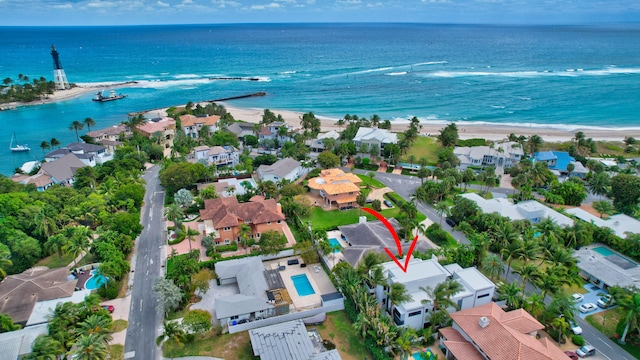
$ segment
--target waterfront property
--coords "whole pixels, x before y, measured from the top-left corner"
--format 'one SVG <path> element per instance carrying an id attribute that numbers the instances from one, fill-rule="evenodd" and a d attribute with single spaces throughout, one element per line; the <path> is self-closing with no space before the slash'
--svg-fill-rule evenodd
<path id="1" fill-rule="evenodd" d="M 176 130 L 176 121 L 171 118 L 166 117 L 159 119 L 154 119 L 143 124 L 137 126 L 134 131 L 145 137 L 149 138 L 156 133 L 160 135 L 160 141 L 162 145 L 163 143 L 165 149 L 170 149 L 173 145 L 173 140 L 175 136 Z"/>
<path id="2" fill-rule="evenodd" d="M 194 139 L 199 137 L 199 135 L 203 128 L 207 129 L 206 131 L 210 134 L 217 130 L 217 124 L 221 117 L 217 115 L 200 115 L 196 116 L 191 114 L 184 114 L 179 117 L 181 122 L 181 127 L 186 135 L 186 136 Z"/>
<path id="3" fill-rule="evenodd" d="M 509 199 L 498 198 L 487 200 L 475 193 L 467 193 L 459 195 L 473 201 L 477 204 L 483 213 L 496 213 L 511 220 L 527 220 L 535 224 L 539 223 L 546 218 L 549 218 L 561 227 L 572 226 L 574 222 L 568 217 L 534 200 L 520 202 L 516 204 L 512 203 Z"/>
<path id="4" fill-rule="evenodd" d="M 460 162 L 459 169 L 464 170 L 468 167 L 476 167 L 493 166 L 506 168 L 510 168 L 513 164 L 517 164 L 525 154 L 521 146 L 515 142 L 496 143 L 492 146 L 454 147 L 454 153 Z"/>
<path id="5" fill-rule="evenodd" d="M 289 182 L 293 182 L 306 172 L 299 162 L 291 158 L 283 158 L 271 165 L 260 165 L 257 170 L 257 174 L 261 181 L 271 181 L 275 183 L 279 183 L 284 180 L 288 180 Z"/>
<path id="6" fill-rule="evenodd" d="M 546 328 L 532 316 L 522 309 L 518 309 L 506 312 L 492 302 L 450 314 L 453 322 L 451 327 L 439 329 L 439 341 L 447 359 L 458 360 L 478 360 L 493 359 L 510 360 L 529 359 L 552 360 L 565 360 L 569 357 L 547 337 L 536 338 Z"/>
<path id="7" fill-rule="evenodd" d="M 588 281 L 598 286 L 603 289 L 613 286 L 619 286 L 623 287 L 634 286 L 640 286 L 640 267 L 637 263 L 601 244 L 594 243 L 588 246 L 583 247 L 574 252 L 574 257 L 578 260 L 577 265 L 580 270 L 580 274 Z"/>
<path id="8" fill-rule="evenodd" d="M 77 170 L 88 165 L 83 162 L 73 153 L 68 153 L 62 157 L 50 162 L 43 163 L 39 171 L 34 175 L 30 176 L 23 174 L 15 174 L 10 179 L 16 182 L 24 184 L 33 184 L 38 191 L 43 191 L 52 186 L 58 184 L 65 186 L 73 184 L 75 174 Z"/>
<path id="9" fill-rule="evenodd" d="M 495 290 L 495 284 L 474 267 L 463 269 L 457 264 L 442 266 L 434 255 L 431 259 L 425 260 L 414 258 L 410 260 L 408 269 L 404 273 L 394 261 L 381 264 L 384 273 L 387 279 L 387 283 L 377 285 L 375 289 L 376 298 L 381 305 L 393 319 L 395 325 L 403 327 L 410 327 L 418 330 L 431 325 L 430 319 L 433 308 L 432 300 L 427 293 L 419 288 L 429 288 L 433 289 L 439 284 L 451 279 L 462 285 L 462 290 L 450 298 L 462 310 L 485 304 L 491 303 Z M 412 300 L 396 304 L 389 302 L 389 295 L 385 290 L 395 283 L 403 284 Z M 449 312 L 455 311 L 452 307 Z"/>
<path id="10" fill-rule="evenodd" d="M 322 170 L 319 176 L 308 180 L 308 184 L 311 194 L 319 195 L 323 202 L 323 207 L 333 208 L 334 206 L 342 209 L 357 206 L 356 199 L 360 192 L 360 185 L 362 181 L 357 175 L 351 173 L 347 173 L 337 168 L 328 169 Z"/>
<path id="11" fill-rule="evenodd" d="M 272 260 L 263 263 L 260 256 L 218 262 L 215 266 L 219 287 L 224 287 L 225 296 L 216 297 L 214 306 L 215 310 L 214 316 L 226 330 L 232 333 L 291 320 L 309 317 L 323 312 L 343 309 L 342 295 L 337 291 L 324 271 L 318 271 L 301 263 L 299 258 L 294 257 Z"/>
<path id="12" fill-rule="evenodd" d="M 204 235 L 211 235 L 215 240 L 216 244 L 228 244 L 232 241 L 240 242 L 240 225 L 245 224 L 251 228 L 251 238 L 259 240 L 261 234 L 272 229 L 282 234 L 285 221 L 285 217 L 282 212 L 281 207 L 274 199 L 266 199 L 261 196 L 253 196 L 249 202 L 239 203 L 236 197 L 227 197 L 204 200 L 205 209 L 200 210 L 201 218 L 204 223 Z"/>
<path id="13" fill-rule="evenodd" d="M 330 350 L 325 349 L 317 332 L 311 332 L 307 330 L 302 320 L 296 320 L 250 330 L 249 332 L 254 356 L 258 356 L 262 360 L 341 360 L 340 355 L 336 349 Z"/>
<path id="14" fill-rule="evenodd" d="M 543 162 L 547 163 L 549 169 L 557 176 L 563 175 L 576 176 L 583 179 L 590 171 L 577 161 L 566 152 L 560 151 L 544 151 L 534 153 L 534 160 L 537 162 Z M 570 173 L 568 170 L 568 165 L 571 164 L 575 167 Z"/>
<path id="15" fill-rule="evenodd" d="M 370 150 L 373 145 L 378 146 L 379 150 L 378 156 L 383 156 L 385 146 L 389 144 L 397 144 L 398 140 L 397 134 L 391 132 L 385 129 L 366 127 L 360 127 L 352 140 L 358 150 L 362 144 L 366 144 Z M 368 154 L 360 154 L 366 158 L 370 155 Z"/>
<path id="16" fill-rule="evenodd" d="M 325 133 L 321 133 L 314 139 L 306 140 L 305 145 L 309 147 L 312 153 L 313 152 L 319 153 L 325 151 L 324 139 L 332 139 L 337 141 L 340 135 L 337 130 L 333 130 Z"/>
<path id="17" fill-rule="evenodd" d="M 75 154 L 85 165 L 94 167 L 98 164 L 102 164 L 105 162 L 113 159 L 113 153 L 107 152 L 106 146 L 75 142 L 69 144 L 65 147 L 54 150 L 46 154 L 44 158 L 45 162 L 51 162 L 61 158 L 70 153 Z"/>

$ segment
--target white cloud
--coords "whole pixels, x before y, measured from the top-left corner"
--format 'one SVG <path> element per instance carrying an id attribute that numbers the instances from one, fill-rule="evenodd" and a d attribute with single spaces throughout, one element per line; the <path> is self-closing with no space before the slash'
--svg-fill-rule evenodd
<path id="1" fill-rule="evenodd" d="M 235 1 L 219 0 L 212 0 L 211 3 L 220 8 L 226 8 L 227 6 L 232 7 L 238 7 L 242 5 L 241 3 Z"/>
<path id="2" fill-rule="evenodd" d="M 51 6 L 55 9 L 72 9 L 73 7 L 73 5 L 69 3 L 65 3 L 67 4 L 58 4 Z"/>
<path id="3" fill-rule="evenodd" d="M 161 7 L 168 7 L 171 5 L 169 4 L 161 1 L 157 1 L 157 3 L 156 4 Z"/>
<path id="4" fill-rule="evenodd" d="M 338 0 L 335 2 L 342 4 L 354 5 L 358 5 L 362 3 L 362 1 L 360 0 Z"/>
<path id="5" fill-rule="evenodd" d="M 368 3 L 366 6 L 369 8 L 376 8 L 383 7 L 384 4 L 381 2 L 377 2 L 373 3 Z"/>
<path id="6" fill-rule="evenodd" d="M 102 1 L 95 1 L 91 2 L 86 3 L 86 7 L 91 8 L 111 8 L 116 7 L 116 4 L 112 2 Z"/>
<path id="7" fill-rule="evenodd" d="M 280 4 L 273 2 L 275 3 L 263 4 L 259 4 L 253 5 L 248 9 L 253 10 L 262 10 L 280 8 L 281 6 Z"/>
<path id="8" fill-rule="evenodd" d="M 452 1 L 448 0 L 420 0 L 424 3 L 449 3 Z"/>

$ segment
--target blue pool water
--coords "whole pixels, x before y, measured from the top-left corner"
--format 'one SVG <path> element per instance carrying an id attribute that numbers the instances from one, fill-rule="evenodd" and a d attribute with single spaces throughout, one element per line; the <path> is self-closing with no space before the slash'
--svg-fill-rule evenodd
<path id="1" fill-rule="evenodd" d="M 85 289 L 92 290 L 94 290 L 98 288 L 103 284 L 106 282 L 106 278 L 104 276 L 97 274 L 95 274 L 95 270 L 91 271 L 92 276 L 86 281 L 85 286 L 84 284 Z"/>
<path id="2" fill-rule="evenodd" d="M 315 294 L 315 292 L 306 274 L 297 275 L 291 276 L 294 285 L 299 296 L 305 296 Z"/>
<path id="3" fill-rule="evenodd" d="M 328 241 L 334 249 L 333 251 L 334 253 L 339 252 L 341 251 L 342 247 L 342 246 L 339 241 L 335 238 L 330 238 Z"/>
<path id="4" fill-rule="evenodd" d="M 434 358 L 429 348 L 426 351 L 426 357 L 422 357 L 420 352 L 413 353 L 412 356 L 414 360 L 419 360 L 426 359 L 431 360 Z"/>
<path id="5" fill-rule="evenodd" d="M 605 247 L 596 247 L 592 249 L 592 250 L 604 256 L 608 256 L 616 254 L 611 250 Z"/>

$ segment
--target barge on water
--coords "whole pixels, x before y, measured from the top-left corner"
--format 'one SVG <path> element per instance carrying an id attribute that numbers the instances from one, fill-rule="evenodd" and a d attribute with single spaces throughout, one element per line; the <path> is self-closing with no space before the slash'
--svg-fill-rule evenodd
<path id="1" fill-rule="evenodd" d="M 127 97 L 127 95 L 123 94 L 118 94 L 113 90 L 111 90 L 107 96 L 103 95 L 103 91 L 97 93 L 95 97 L 91 100 L 101 102 L 105 102 L 117 100 Z"/>

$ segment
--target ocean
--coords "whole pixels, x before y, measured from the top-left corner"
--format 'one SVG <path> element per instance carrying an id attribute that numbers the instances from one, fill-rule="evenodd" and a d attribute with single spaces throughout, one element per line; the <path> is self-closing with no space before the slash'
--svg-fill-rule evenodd
<path id="1" fill-rule="evenodd" d="M 32 78 L 52 78 L 51 44 L 55 44 L 69 81 L 80 84 L 113 83 L 136 81 L 137 85 L 119 91 L 129 95 L 126 99 L 108 103 L 91 102 L 92 94 L 52 104 L 25 107 L 0 113 L 0 158 L 0 173 L 8 175 L 25 161 L 43 158 L 40 142 L 56 137 L 64 144 L 75 140 L 75 133 L 67 128 L 72 121 L 91 117 L 97 122 L 96 129 L 124 121 L 131 112 L 265 91 L 267 96 L 230 101 L 233 106 L 294 110 L 337 119 L 347 114 L 369 117 L 376 113 L 384 119 L 400 120 L 416 116 L 425 122 L 485 122 L 492 126 L 503 124 L 560 127 L 640 128 L 640 25 L 556 26 L 510 26 L 399 24 L 235 24 L 223 25 L 121 26 L 117 27 L 0 27 L 0 77 L 17 80 L 20 73 Z M 10 153 L 8 146 L 14 131 L 21 144 L 28 143 L 32 150 L 28 153 Z M 238 78 L 233 80 L 217 80 L 211 78 Z"/>

